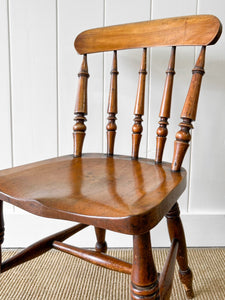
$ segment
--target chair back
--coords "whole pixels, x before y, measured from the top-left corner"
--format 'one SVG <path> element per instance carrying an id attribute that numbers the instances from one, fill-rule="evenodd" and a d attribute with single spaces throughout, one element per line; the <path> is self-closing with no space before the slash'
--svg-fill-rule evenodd
<path id="1" fill-rule="evenodd" d="M 189 89 L 186 97 L 181 115 L 180 129 L 177 133 L 174 145 L 174 153 L 171 168 L 174 171 L 179 171 L 183 160 L 191 139 L 190 129 L 193 129 L 192 123 L 196 118 L 197 107 L 202 77 L 204 74 L 205 54 L 207 46 L 215 44 L 221 35 L 222 30 L 222 26 L 219 20 L 215 16 L 209 15 L 197 15 L 148 21 L 100 28 L 87 30 L 79 34 L 75 40 L 75 47 L 78 53 L 83 55 L 83 59 L 79 75 L 79 83 L 75 109 L 75 124 L 73 128 L 74 144 L 74 156 L 78 157 L 82 155 L 82 149 L 86 128 L 85 124 L 87 112 L 87 83 L 89 75 L 87 61 L 87 54 L 101 52 L 112 51 L 113 54 L 110 87 L 108 103 L 108 123 L 106 127 L 107 133 L 107 154 L 111 157 L 114 153 L 114 146 L 117 127 L 116 125 L 117 105 L 117 78 L 118 74 L 117 65 L 117 51 L 125 49 L 144 48 L 140 65 L 139 76 L 136 100 L 134 110 L 134 123 L 132 127 L 132 148 L 131 155 L 133 159 L 138 159 L 139 148 L 143 129 L 142 122 L 142 117 L 144 113 L 146 70 L 147 47 L 170 46 L 171 50 L 168 66 L 159 116 L 159 126 L 157 130 L 156 143 L 156 154 L 155 159 L 156 163 L 162 163 L 163 152 L 168 132 L 167 126 L 170 113 L 173 84 L 173 80 L 175 72 L 175 64 L 176 48 L 182 46 L 201 46 L 200 52 L 195 65 L 192 71 L 192 77 Z"/>

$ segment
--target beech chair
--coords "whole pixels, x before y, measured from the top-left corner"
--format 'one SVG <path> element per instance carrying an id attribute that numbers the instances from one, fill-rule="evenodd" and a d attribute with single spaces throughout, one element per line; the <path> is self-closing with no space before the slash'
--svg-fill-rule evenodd
<path id="1" fill-rule="evenodd" d="M 61 219 L 79 222 L 79 224 L 39 241 L 11 258 L 1 263 L 1 273 L 11 268 L 32 259 L 53 248 L 71 254 L 100 266 L 132 275 L 130 289 L 131 299 L 170 299 L 175 263 L 177 259 L 179 266 L 179 276 L 189 299 L 194 297 L 192 286 L 192 273 L 188 265 L 186 244 L 177 201 L 186 188 L 186 171 L 181 166 L 191 138 L 192 121 L 195 120 L 200 89 L 204 68 L 206 46 L 215 44 L 221 35 L 222 29 L 220 21 L 212 15 L 197 15 L 141 22 L 87 30 L 78 35 L 75 41 L 75 48 L 83 58 L 79 78 L 79 83 L 75 109 L 75 124 L 73 128 L 74 148 L 73 154 L 0 171 L 0 246 L 3 242 L 4 233 L 3 210 L 3 200 L 27 211 L 43 217 Z M 112 51 L 113 56 L 108 106 L 107 143 L 107 154 L 81 154 L 86 129 L 87 101 L 87 87 L 88 75 L 87 54 Z M 134 123 L 132 129 L 132 151 L 130 156 L 114 155 L 114 145 L 116 133 L 117 95 L 117 50 L 143 48 L 134 113 Z M 146 59 L 147 47 L 170 46 L 171 52 L 159 116 L 159 126 L 157 130 L 155 159 L 138 158 L 139 149 L 142 133 L 142 116 L 144 112 L 144 103 L 146 71 Z M 167 128 L 170 111 L 175 62 L 176 46 L 202 46 L 193 70 L 191 82 L 181 115 L 180 129 L 176 135 L 172 164 L 161 160 L 167 136 Z M 150 230 L 156 226 L 163 217 L 167 218 L 171 247 L 161 275 L 157 273 L 153 259 L 150 238 Z M 105 236 L 106 229 L 133 236 L 133 264 L 123 261 L 105 254 L 107 247 Z M 63 241 L 89 225 L 94 225 L 97 238 L 95 250 L 82 249 L 63 243 Z"/>

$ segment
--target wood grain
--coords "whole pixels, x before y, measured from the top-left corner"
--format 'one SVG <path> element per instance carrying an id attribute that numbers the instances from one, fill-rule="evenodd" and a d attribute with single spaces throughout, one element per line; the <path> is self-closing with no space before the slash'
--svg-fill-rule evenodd
<path id="1" fill-rule="evenodd" d="M 117 65 L 117 53 L 118 52 L 114 51 L 113 56 L 113 60 L 111 72 L 110 93 L 109 91 L 108 107 L 107 111 L 108 115 L 108 123 L 106 127 L 107 131 L 107 154 L 109 155 L 113 155 L 114 151 L 114 147 L 116 132 L 117 126 L 115 122 L 116 122 L 117 107 L 117 77 L 119 73 L 118 74 Z"/>
<path id="2" fill-rule="evenodd" d="M 82 157 L 66 156 L 26 165 L 21 167 L 0 171 L 0 183 L 1 189 L 0 198 L 19 207 L 38 215 L 49 217 L 66 219 L 96 226 L 102 228 L 129 233 L 142 232 L 156 225 L 157 223 L 175 202 L 177 197 L 183 192 L 186 182 L 186 173 L 183 169 L 178 173 L 171 172 L 169 163 L 164 163 L 156 166 L 154 160 L 143 159 L 133 160 L 127 156 L 120 156 L 108 157 L 103 154 L 86 154 Z"/>
<path id="3" fill-rule="evenodd" d="M 135 114 L 134 120 L 134 124 L 132 128 L 132 157 L 137 160 L 139 151 L 140 143 L 142 135 L 141 134 L 143 130 L 142 121 L 142 117 L 144 114 L 144 110 L 145 90 L 145 81 L 147 73 L 146 68 L 147 53 L 147 49 L 145 47 L 143 50 L 141 65 L 139 72 L 139 77 L 137 93 L 134 111 L 134 116 Z"/>
<path id="4" fill-rule="evenodd" d="M 131 275 L 131 299 L 136 300 L 141 299 L 146 300 L 150 299 L 155 300 L 159 300 L 159 286 L 158 277 L 155 266 L 152 254 L 151 243 L 150 238 L 150 234 L 151 233 L 147 232 L 141 235 L 133 235 L 133 263 Z"/>
<path id="5" fill-rule="evenodd" d="M 188 260 L 186 243 L 183 226 L 181 220 L 180 216 L 180 212 L 178 203 L 176 203 L 170 210 L 166 215 L 169 234 L 171 242 L 175 239 L 179 242 L 179 245 L 177 255 L 177 261 L 179 265 L 179 273 L 180 279 L 185 288 L 186 293 L 188 297 L 189 298 L 193 298 L 194 294 L 192 285 L 193 277 L 192 272 L 188 265 Z"/>
<path id="6" fill-rule="evenodd" d="M 196 119 L 197 108 L 202 78 L 205 72 L 204 69 L 205 59 L 205 55 L 206 47 L 202 46 L 200 53 L 194 68 L 193 67 L 192 74 L 193 74 L 188 92 L 183 108 L 181 115 L 182 121 L 179 125 L 181 129 L 177 132 L 176 137 L 174 144 L 174 152 L 172 164 L 172 171 L 179 171 L 190 142 L 191 138 L 190 130 L 193 128 L 192 122 Z"/>
<path id="7" fill-rule="evenodd" d="M 166 300 L 170 298 L 171 293 L 172 289 L 172 285 L 174 276 L 174 271 L 177 253 L 179 244 L 178 240 L 174 239 L 172 242 L 169 254 L 168 253 L 167 259 L 162 272 L 160 275 L 159 285 L 160 289 L 160 298 L 164 300 L 165 299 Z"/>
<path id="8" fill-rule="evenodd" d="M 79 54 L 84 54 L 97 52 L 136 48 L 142 48 L 160 46 L 202 45 L 207 45 L 214 44 L 219 38 L 222 31 L 222 26 L 219 20 L 215 16 L 209 15 L 197 15 L 193 16 L 190 16 L 171 18 L 135 23 L 98 28 L 85 31 L 78 35 L 75 41 L 75 48 Z"/>
<path id="9" fill-rule="evenodd" d="M 1 268 L 2 266 L 2 272 L 4 272 L 12 268 L 39 256 L 51 249 L 53 248 L 53 244 L 54 240 L 63 241 L 78 232 L 88 226 L 84 224 L 79 224 L 70 228 L 57 233 L 47 237 L 39 241 L 24 249 L 14 256 L 3 262 Z"/>
<path id="10" fill-rule="evenodd" d="M 86 126 L 84 123 L 86 119 L 85 115 L 87 115 L 87 82 L 89 77 L 87 61 L 87 55 L 84 55 L 81 67 L 81 69 L 78 75 L 79 79 L 79 82 L 76 100 L 74 114 L 76 115 L 74 119 L 76 123 L 73 127 L 74 151 L 73 152 L 75 157 L 80 156 L 81 156 L 84 139 L 85 136 Z"/>
<path id="11" fill-rule="evenodd" d="M 162 161 L 163 153 L 168 131 L 167 129 L 168 121 L 167 121 L 170 116 L 171 103 L 172 97 L 173 82 L 173 78 L 175 73 L 174 69 L 175 67 L 175 59 L 176 47 L 173 46 L 171 52 L 168 68 L 166 72 L 166 80 L 164 88 L 163 96 L 159 115 L 160 119 L 159 124 L 159 126 L 157 130 L 156 145 L 156 157 L 155 159 L 157 163 L 161 163 Z"/>
<path id="12" fill-rule="evenodd" d="M 54 248 L 67 253 L 83 259 L 96 265 L 104 267 L 112 270 L 121 272 L 126 274 L 130 274 L 131 272 L 132 265 L 129 263 L 125 262 L 121 260 L 108 255 L 90 250 L 84 249 L 80 249 L 80 248 L 65 244 L 58 241 L 56 241 L 52 244 Z"/>

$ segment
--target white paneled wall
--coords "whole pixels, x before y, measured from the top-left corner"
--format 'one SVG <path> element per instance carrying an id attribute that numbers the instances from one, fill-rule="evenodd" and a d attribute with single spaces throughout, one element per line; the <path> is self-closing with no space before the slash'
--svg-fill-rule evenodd
<path id="1" fill-rule="evenodd" d="M 12 148 L 11 125 L 11 100 L 10 77 L 10 54 L 9 47 L 8 14 L 8 10 L 7 1 L 3 0 L 0 0 L 0 36 L 1 40 L 0 47 L 0 93 L 0 107 L 1 105 L 0 114 L 0 138 L 2 142 L 1 148 L 0 163 L 0 168 L 3 169 L 12 166 Z"/>
<path id="2" fill-rule="evenodd" d="M 19 1 L 9 1 L 9 29 L 11 88 L 12 102 L 12 116 L 13 164 L 18 165 L 46 158 L 57 155 L 57 87 L 56 64 L 56 6 L 54 1 L 37 0 L 21 0 Z"/>
<path id="3" fill-rule="evenodd" d="M 133 123 L 133 112 L 137 89 L 138 77 L 138 72 L 140 68 L 140 64 L 142 55 L 142 49 L 137 50 L 123 51 L 118 51 L 118 69 L 119 73 L 118 78 L 118 104 L 117 127 L 118 125 L 115 147 L 115 152 L 121 154 L 131 154 L 131 130 Z M 150 0 L 132 1 L 127 0 L 123 1 L 117 0 L 115 1 L 106 1 L 105 12 L 105 25 L 108 26 L 123 23 L 136 22 L 150 19 Z M 112 61 L 112 53 L 107 53 L 105 56 L 105 90 L 104 97 L 105 101 L 104 118 L 105 121 L 104 126 L 104 132 L 105 130 L 107 115 L 106 113 L 107 109 L 108 94 L 109 88 L 109 77 Z M 143 136 L 140 151 L 140 155 L 145 157 L 147 149 L 147 113 L 144 119 L 145 121 L 143 125 L 145 134 Z M 148 96 L 148 85 L 147 83 L 146 92 L 146 99 Z M 145 102 L 145 111 L 147 111 L 148 101 Z M 106 151 L 106 138 L 105 143 L 104 151 Z M 118 7 L 120 12 L 118 14 Z"/>
<path id="4" fill-rule="evenodd" d="M 74 50 L 73 45 L 74 38 L 79 32 L 88 28 L 182 15 L 214 13 L 225 25 L 225 2 L 221 0 L 192 0 L 188 1 L 180 0 L 85 0 L 81 1 L 67 0 L 0 0 L 0 131 L 1 145 L 0 168 L 5 168 L 72 152 L 72 140 L 73 110 L 76 96 L 77 74 L 80 67 L 81 59 Z M 225 245 L 224 227 L 225 223 L 225 99 L 225 40 L 223 35 L 216 46 L 208 47 L 206 63 L 206 74 L 203 81 L 198 113 L 191 145 L 185 158 L 184 165 L 189 171 L 188 187 L 180 200 L 184 224 L 187 234 L 187 243 L 191 246 L 216 246 Z M 87 132 L 84 147 L 85 152 L 101 152 L 106 150 L 105 131 L 110 69 L 112 60 L 112 53 L 89 55 L 88 60 L 90 72 Z M 135 99 L 142 50 L 120 51 L 118 57 L 119 76 L 118 81 L 119 96 L 118 103 L 118 130 L 115 151 L 121 154 L 129 154 L 131 150 L 131 129 L 133 121 L 133 107 Z M 155 134 L 158 124 L 158 115 L 169 55 L 169 49 L 152 49 L 148 54 L 148 78 L 147 82 L 143 137 L 140 152 L 143 157 L 154 157 L 155 145 Z M 5 247 L 24 246 L 47 234 L 66 227 L 69 222 L 42 219 L 5 204 L 4 208 L 6 228 Z M 177 50 L 176 71 L 168 142 L 164 158 L 171 162 L 174 137 L 178 129 L 179 117 L 191 77 L 191 72 L 198 50 L 189 47 Z M 153 246 L 168 246 L 167 229 L 163 220 L 158 228 L 153 230 Z M 111 232 L 107 234 L 109 246 L 127 247 L 131 245 L 131 238 L 123 236 L 118 239 L 118 235 Z M 81 246 L 93 246 L 95 241 L 92 229 L 87 229 L 85 236 L 79 235 L 71 240 Z"/>
<path id="5" fill-rule="evenodd" d="M 102 27 L 104 23 L 104 0 L 87 0 L 81 1 L 67 0 L 69 1 L 58 0 L 57 18 L 58 46 L 58 75 L 58 102 L 59 100 L 58 119 L 59 153 L 61 155 L 71 153 L 72 145 L 72 138 L 73 114 L 76 96 L 77 76 L 81 63 L 81 59 L 76 53 L 73 46 L 74 39 L 78 33 L 88 28 Z M 88 112 L 96 112 L 88 115 L 88 125 L 89 129 L 86 136 L 89 142 L 84 144 L 84 151 L 89 152 L 102 152 L 102 134 L 103 130 L 102 126 L 103 112 L 103 55 L 93 55 L 88 57 L 89 72 L 91 77 L 88 83 L 89 98 L 88 107 Z"/>

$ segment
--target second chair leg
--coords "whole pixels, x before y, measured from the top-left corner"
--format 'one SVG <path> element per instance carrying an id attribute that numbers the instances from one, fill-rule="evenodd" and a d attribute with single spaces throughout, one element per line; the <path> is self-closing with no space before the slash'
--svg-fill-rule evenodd
<path id="1" fill-rule="evenodd" d="M 133 235 L 133 262 L 131 276 L 131 300 L 159 300 L 159 286 L 158 277 L 154 263 L 153 259 L 149 232 L 139 235 Z"/>
<path id="2" fill-rule="evenodd" d="M 95 231 L 97 239 L 97 241 L 95 247 L 96 251 L 99 252 L 103 252 L 103 253 L 107 252 L 107 244 L 105 240 L 105 238 L 106 230 L 101 228 L 95 227 Z"/>
<path id="3" fill-rule="evenodd" d="M 187 251 L 185 237 L 183 228 L 182 223 L 180 217 L 180 212 L 179 207 L 177 202 L 172 208 L 167 215 L 166 215 L 168 228 L 171 241 L 176 238 L 179 242 L 179 246 L 178 250 L 177 259 L 179 266 L 179 276 L 181 281 L 185 288 L 186 292 L 188 298 L 193 298 L 194 294 L 192 286 L 192 281 L 193 277 L 192 272 L 188 265 Z"/>
<path id="4" fill-rule="evenodd" d="M 2 253 L 1 246 L 3 242 L 4 238 L 4 227 L 3 212 L 3 201 L 0 200 L 0 272 L 1 274 L 1 269 L 2 257 Z"/>

